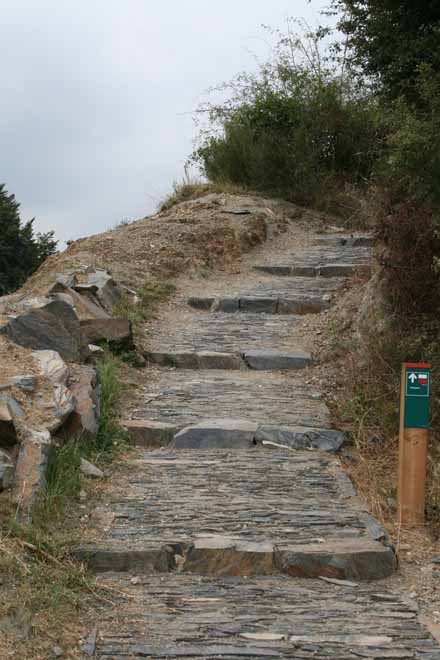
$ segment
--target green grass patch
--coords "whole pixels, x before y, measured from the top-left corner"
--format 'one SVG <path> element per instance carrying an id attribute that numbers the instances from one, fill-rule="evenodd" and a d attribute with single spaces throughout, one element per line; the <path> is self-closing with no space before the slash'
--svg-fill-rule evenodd
<path id="1" fill-rule="evenodd" d="M 175 285 L 171 280 L 150 279 L 140 288 L 136 292 L 137 299 L 133 299 L 133 296 L 126 294 L 121 299 L 113 308 L 113 315 L 121 318 L 125 318 L 132 322 L 134 326 L 146 321 L 150 320 L 155 317 L 158 305 L 174 293 L 176 289 Z"/>

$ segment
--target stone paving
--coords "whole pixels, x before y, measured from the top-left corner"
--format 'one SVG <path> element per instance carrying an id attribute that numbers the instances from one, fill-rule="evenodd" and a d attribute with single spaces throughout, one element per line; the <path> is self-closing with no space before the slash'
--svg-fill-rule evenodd
<path id="1" fill-rule="evenodd" d="M 138 660 L 148 658 L 156 660 L 192 658 L 199 660 L 218 659 L 229 660 L 252 659 L 279 660 L 383 660 L 391 658 L 398 660 L 440 660 L 440 648 L 417 622 L 417 608 L 414 603 L 397 595 L 385 592 L 380 584 L 343 586 L 317 581 L 267 577 L 258 579 L 179 576 L 148 576 L 135 586 L 126 578 L 116 584 L 130 595 L 129 605 L 124 605 L 122 621 L 103 620 L 97 660 Z"/>
<path id="2" fill-rule="evenodd" d="M 273 373 L 211 370 L 199 371 L 184 370 L 177 372 L 173 370 L 163 370 L 158 381 L 148 386 L 144 396 L 145 406 L 135 411 L 135 417 L 173 424 L 180 429 L 200 422 L 204 419 L 233 418 L 244 419 L 261 424 L 271 424 L 279 426 L 304 426 L 330 428 L 330 417 L 328 409 L 318 393 L 302 382 L 305 378 L 299 374 L 285 374 Z"/>
<path id="3" fill-rule="evenodd" d="M 106 511 L 115 517 L 103 543 L 83 549 L 95 570 L 136 570 L 164 572 L 177 569 L 201 574 L 222 575 L 269 575 L 282 571 L 292 576 L 368 579 L 384 577 L 396 570 L 393 549 L 383 544 L 386 534 L 356 503 L 352 486 L 334 459 L 319 454 L 254 448 L 237 452 L 213 450 L 144 453 L 132 462 L 133 474 L 128 480 L 128 495 L 115 500 Z"/>
<path id="4" fill-rule="evenodd" d="M 203 296 L 189 297 L 188 314 L 173 329 L 158 327 L 146 357 L 160 366 L 158 378 L 146 383 L 127 427 L 139 445 L 123 476 L 112 485 L 106 505 L 95 511 L 97 523 L 77 551 L 121 597 L 121 605 L 101 620 L 96 655 L 100 660 L 231 659 L 354 660 L 358 658 L 440 660 L 440 648 L 418 621 L 416 604 L 387 590 L 386 579 L 397 569 L 396 555 L 385 531 L 362 507 L 348 477 L 343 472 L 336 454 L 344 442 L 344 435 L 331 427 L 330 413 L 320 395 L 307 382 L 314 358 L 294 343 L 292 336 L 300 315 L 327 310 L 344 277 L 369 270 L 371 245 L 369 236 L 316 235 L 313 245 L 293 255 L 286 250 L 275 263 L 258 262 L 255 267 L 265 272 L 242 278 L 237 291 L 222 292 L 220 284 L 208 282 Z"/>
<path id="5" fill-rule="evenodd" d="M 157 337 L 150 342 L 150 350 L 144 353 L 145 358 L 156 364 L 181 368 L 204 369 L 282 369 L 294 369 L 303 368 L 313 363 L 312 356 L 307 352 L 292 349 L 291 334 L 297 319 L 289 315 L 279 315 L 274 319 L 273 315 L 263 314 L 231 314 L 195 312 L 190 322 L 176 326 L 170 335 Z M 272 350 L 275 344 L 277 351 Z"/>

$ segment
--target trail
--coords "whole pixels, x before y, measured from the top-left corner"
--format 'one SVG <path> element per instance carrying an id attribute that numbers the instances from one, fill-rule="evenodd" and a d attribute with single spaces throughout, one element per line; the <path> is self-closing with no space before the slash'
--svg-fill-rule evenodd
<path id="1" fill-rule="evenodd" d="M 100 622 L 97 656 L 100 660 L 242 658 L 307 660 L 403 659 L 440 660 L 440 649 L 418 620 L 417 607 L 410 599 L 389 590 L 387 579 L 398 569 L 394 551 L 384 529 L 362 508 L 350 481 L 340 466 L 337 455 L 345 436 L 331 426 L 330 413 L 312 379 L 314 356 L 296 339 L 295 328 L 303 314 L 324 314 L 345 277 L 370 268 L 370 238 L 335 235 L 314 235 L 307 246 L 293 253 L 288 244 L 258 261 L 230 287 L 220 280 L 195 284 L 176 318 L 159 320 L 150 339 L 149 358 L 159 369 L 157 381 L 145 384 L 134 415 L 139 426 L 139 446 L 112 491 L 110 505 L 102 508 L 103 535 L 85 542 L 80 553 L 111 587 L 129 596 Z"/>

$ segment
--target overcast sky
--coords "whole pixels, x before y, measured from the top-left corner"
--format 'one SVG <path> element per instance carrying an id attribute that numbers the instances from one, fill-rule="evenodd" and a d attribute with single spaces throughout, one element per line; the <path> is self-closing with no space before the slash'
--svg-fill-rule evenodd
<path id="1" fill-rule="evenodd" d="M 204 93 L 208 87 L 229 79 L 238 72 L 256 68 L 254 53 L 263 59 L 270 51 L 261 23 L 281 28 L 287 16 L 303 17 L 314 26 L 327 0 L 111 0 L 0 0 L 0 54 L 2 65 L 0 105 L 0 179 L 21 203 L 23 220 L 36 216 L 37 231 L 53 229 L 60 240 L 80 237 L 106 230 L 124 218 L 133 219 L 154 212 L 161 198 L 170 190 L 173 181 L 182 179 L 185 160 L 191 151 L 196 132 L 190 112 L 206 97 Z"/>

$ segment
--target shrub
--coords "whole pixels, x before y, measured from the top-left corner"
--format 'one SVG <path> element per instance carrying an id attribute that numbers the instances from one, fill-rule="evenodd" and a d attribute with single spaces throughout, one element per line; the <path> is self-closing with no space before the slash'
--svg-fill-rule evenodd
<path id="1" fill-rule="evenodd" d="M 193 157 L 209 180 L 217 183 L 226 182 L 284 198 L 303 205 L 317 205 L 334 190 L 344 186 L 347 182 L 360 183 L 368 179 L 382 146 L 381 114 L 373 98 L 359 90 L 352 79 L 341 74 L 335 63 L 324 61 L 319 52 L 320 42 L 326 33 L 307 34 L 303 40 L 293 36 L 280 36 L 274 61 L 262 66 L 256 75 L 241 75 L 226 86 L 231 97 L 222 105 L 210 105 L 206 110 L 210 129 L 201 133 L 200 144 Z M 296 59 L 300 51 L 306 54 L 303 60 Z"/>

